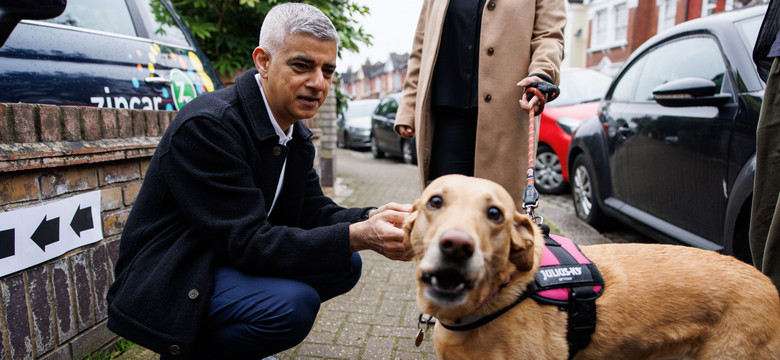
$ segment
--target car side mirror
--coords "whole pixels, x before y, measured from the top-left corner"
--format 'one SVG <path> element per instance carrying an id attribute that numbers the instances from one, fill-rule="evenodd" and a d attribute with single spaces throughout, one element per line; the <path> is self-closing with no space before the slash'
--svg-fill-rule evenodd
<path id="1" fill-rule="evenodd" d="M 715 82 L 706 79 L 693 77 L 688 77 L 671 81 L 661 85 L 652 90 L 652 98 L 660 105 L 670 107 L 716 106 L 724 105 L 731 97 L 728 95 L 718 93 L 719 88 Z"/>
<path id="2" fill-rule="evenodd" d="M 0 47 L 2 47 L 8 37 L 18 23 L 23 19 L 38 20 L 42 20 L 56 17 L 63 13 L 67 4 L 67 0 L 27 0 L 23 1 L 17 0 L 0 0 Z"/>

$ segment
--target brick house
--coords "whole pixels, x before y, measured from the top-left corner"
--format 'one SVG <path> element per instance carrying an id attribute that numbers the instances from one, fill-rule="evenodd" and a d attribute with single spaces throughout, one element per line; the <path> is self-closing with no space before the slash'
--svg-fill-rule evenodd
<path id="1" fill-rule="evenodd" d="M 566 29 L 581 34 L 586 31 L 590 36 L 580 36 L 588 41 L 585 57 L 585 63 L 578 66 L 593 67 L 607 73 L 615 73 L 633 51 L 652 36 L 685 21 L 721 12 L 737 9 L 767 0 L 744 1 L 733 0 L 570 0 L 568 7 L 579 11 L 570 15 L 570 22 L 579 28 Z M 572 20 L 572 16 L 582 16 L 587 15 L 587 22 L 583 24 L 580 17 Z M 582 11 L 583 5 L 587 10 Z"/>
<path id="2" fill-rule="evenodd" d="M 368 60 L 358 69 L 353 71 L 351 67 L 345 72 L 340 74 L 340 81 L 339 90 L 354 99 L 373 98 L 378 98 L 387 94 L 401 91 L 406 75 L 408 57 L 408 53 L 402 54 L 390 53 L 387 61 L 372 63 Z"/>

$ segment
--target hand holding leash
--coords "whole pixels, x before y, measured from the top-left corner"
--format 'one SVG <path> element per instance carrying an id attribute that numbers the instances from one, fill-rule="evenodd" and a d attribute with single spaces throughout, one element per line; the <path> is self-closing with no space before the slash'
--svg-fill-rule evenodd
<path id="1" fill-rule="evenodd" d="M 541 74 L 532 74 L 520 81 L 517 85 L 525 88 L 524 95 L 520 100 L 521 107 L 527 111 L 532 111 L 536 114 L 540 114 L 543 110 L 546 102 L 555 100 L 560 93 L 560 89 L 552 83 L 552 79 L 545 75 Z"/>

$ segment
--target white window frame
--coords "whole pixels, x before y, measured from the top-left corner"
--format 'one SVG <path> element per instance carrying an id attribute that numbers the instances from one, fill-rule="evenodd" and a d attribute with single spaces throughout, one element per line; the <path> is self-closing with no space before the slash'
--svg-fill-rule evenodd
<path id="1" fill-rule="evenodd" d="M 660 33 L 670 28 L 675 25 L 676 21 L 676 13 L 678 2 L 678 0 L 657 0 L 656 5 L 658 9 L 658 18 L 657 33 Z"/>
<path id="2" fill-rule="evenodd" d="M 702 0 L 701 17 L 705 17 L 714 14 L 717 5 L 717 1 L 715 0 Z M 712 3 L 709 2 L 712 1 Z"/>
<path id="3" fill-rule="evenodd" d="M 626 46 L 628 42 L 627 36 L 630 25 L 630 21 L 629 17 L 630 9 L 637 7 L 638 0 L 586 0 L 586 5 L 589 5 L 588 18 L 591 22 L 591 30 L 592 32 L 588 51 L 593 52 Z M 619 26 L 623 28 L 625 34 L 620 34 L 616 31 Z M 626 12 L 620 18 L 618 10 Z M 617 24 L 619 19 L 625 21 L 625 24 Z M 606 14 L 600 18 L 598 14 Z M 606 21 L 606 24 L 602 23 L 602 19 Z"/>

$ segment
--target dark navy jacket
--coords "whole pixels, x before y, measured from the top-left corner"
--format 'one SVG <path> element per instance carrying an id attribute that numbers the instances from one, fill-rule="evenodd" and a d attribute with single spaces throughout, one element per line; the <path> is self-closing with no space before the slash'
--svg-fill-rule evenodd
<path id="1" fill-rule="evenodd" d="M 350 266 L 349 224 L 360 220 L 369 209 L 344 209 L 323 195 L 313 163 L 315 153 L 310 130 L 300 122 L 294 125 L 293 138 L 284 147 L 278 144 L 279 139 L 271 123 L 254 75 L 257 71 L 251 70 L 241 75 L 234 86 L 197 97 L 180 111 L 163 136 L 149 165 L 141 188 L 123 232 L 115 274 L 116 278 L 108 293 L 108 328 L 121 336 L 159 353 L 181 358 L 188 357 L 207 311 L 208 301 L 213 288 L 213 271 L 216 265 L 225 264 L 250 274 L 282 276 L 292 274 L 348 271 Z M 274 196 L 285 156 L 287 161 L 284 184 L 270 217 L 266 216 Z"/>

